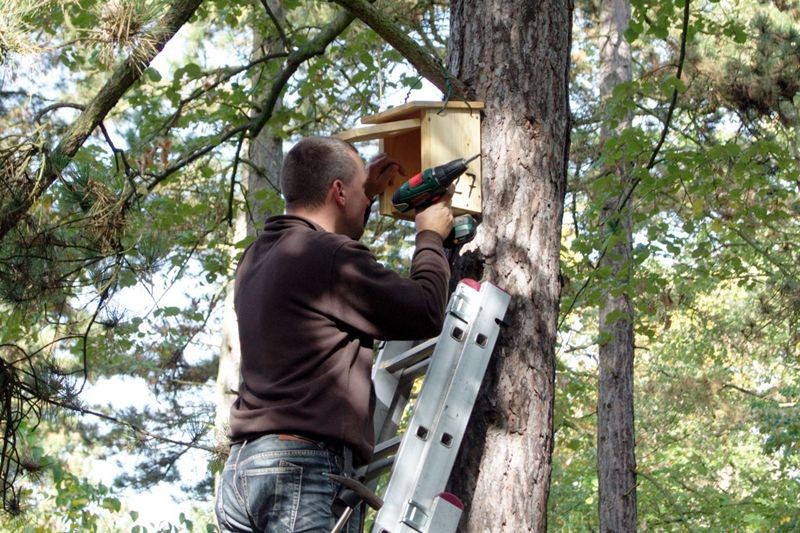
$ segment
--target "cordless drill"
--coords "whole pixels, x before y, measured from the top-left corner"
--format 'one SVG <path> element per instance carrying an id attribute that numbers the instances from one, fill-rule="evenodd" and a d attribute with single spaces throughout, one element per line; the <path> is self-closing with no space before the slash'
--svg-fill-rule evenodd
<path id="1" fill-rule="evenodd" d="M 441 165 L 426 169 L 411 178 L 395 191 L 392 197 L 392 203 L 399 212 L 404 213 L 412 209 L 422 209 L 438 201 L 447 191 L 450 185 L 466 171 L 470 162 L 478 158 L 480 153 L 469 159 L 457 159 Z M 455 218 L 453 229 L 445 241 L 445 246 L 449 248 L 469 242 L 475 237 L 477 223 L 471 215 L 462 215 Z"/>

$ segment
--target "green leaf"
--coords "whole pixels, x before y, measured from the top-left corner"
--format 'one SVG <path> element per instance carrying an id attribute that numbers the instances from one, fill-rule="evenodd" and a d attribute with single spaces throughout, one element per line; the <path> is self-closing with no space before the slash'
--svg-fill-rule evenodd
<path id="1" fill-rule="evenodd" d="M 697 197 L 692 202 L 692 213 L 695 218 L 701 218 L 705 213 L 705 200 L 701 197 Z"/>
<path id="2" fill-rule="evenodd" d="M 417 76 L 403 76 L 401 79 L 401 84 L 411 89 L 418 89 L 422 88 L 421 77 Z"/>
<path id="3" fill-rule="evenodd" d="M 183 311 L 178 307 L 173 306 L 169 306 L 167 307 L 161 308 L 161 315 L 165 317 L 170 317 L 179 315 Z"/>
<path id="4" fill-rule="evenodd" d="M 121 501 L 116 498 L 109 497 L 104 499 L 102 503 L 102 507 L 115 512 L 119 512 L 121 509 Z"/>
<path id="5" fill-rule="evenodd" d="M 732 38 L 736 43 L 741 44 L 747 42 L 748 37 L 746 32 L 744 28 L 739 24 L 735 22 L 729 22 L 723 30 L 724 35 Z"/>
<path id="6" fill-rule="evenodd" d="M 641 33 L 643 28 L 642 24 L 640 20 L 631 20 L 628 27 L 624 33 L 624 36 L 627 42 L 631 43 L 636 40 Z"/>
<path id="7" fill-rule="evenodd" d="M 735 42 L 739 44 L 743 44 L 747 42 L 748 36 L 746 32 L 739 26 L 735 26 L 735 29 L 733 38 Z"/>
<path id="8" fill-rule="evenodd" d="M 684 82 L 680 79 L 674 76 L 670 76 L 661 81 L 661 90 L 664 95 L 671 96 L 675 90 L 680 94 L 686 92 L 687 88 Z"/>
<path id="9" fill-rule="evenodd" d="M 159 71 L 151 67 L 145 69 L 143 74 L 146 78 L 153 82 L 158 82 L 162 80 L 162 77 Z"/>
<path id="10" fill-rule="evenodd" d="M 52 470 L 55 483 L 58 484 L 64 479 L 64 470 L 59 465 L 55 465 Z"/>
<path id="11" fill-rule="evenodd" d="M 238 249 L 243 249 L 250 245 L 251 243 L 255 241 L 256 237 L 254 236 L 248 236 L 235 243 L 234 242 L 234 247 Z"/>
<path id="12" fill-rule="evenodd" d="M 666 39 L 669 34 L 667 26 L 663 25 L 651 25 L 650 32 L 658 38 L 661 39 Z"/>
<path id="13" fill-rule="evenodd" d="M 85 506 L 89 503 L 89 499 L 86 497 L 80 497 L 72 500 L 71 503 L 73 507 L 80 508 Z"/>

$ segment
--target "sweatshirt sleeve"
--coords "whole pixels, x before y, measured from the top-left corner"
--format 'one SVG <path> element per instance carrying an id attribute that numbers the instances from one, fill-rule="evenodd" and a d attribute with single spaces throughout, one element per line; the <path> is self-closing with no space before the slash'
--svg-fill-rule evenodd
<path id="1" fill-rule="evenodd" d="M 417 234 L 410 275 L 407 279 L 381 265 L 367 248 L 358 242 L 349 240 L 338 247 L 332 258 L 328 307 L 336 319 L 371 337 L 384 340 L 422 339 L 435 336 L 440 333 L 444 318 L 450 273 L 448 262 L 444 254 L 442 238 L 434 231 L 424 231 Z"/>

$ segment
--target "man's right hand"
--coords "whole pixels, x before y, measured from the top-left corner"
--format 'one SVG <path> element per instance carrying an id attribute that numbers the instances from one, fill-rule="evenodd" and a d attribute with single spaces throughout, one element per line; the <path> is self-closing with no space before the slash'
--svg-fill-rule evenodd
<path id="1" fill-rule="evenodd" d="M 441 236 L 443 240 L 447 238 L 453 227 L 454 218 L 451 207 L 452 197 L 452 192 L 437 202 L 427 207 L 416 212 L 415 221 L 417 233 L 427 230 L 435 231 Z"/>

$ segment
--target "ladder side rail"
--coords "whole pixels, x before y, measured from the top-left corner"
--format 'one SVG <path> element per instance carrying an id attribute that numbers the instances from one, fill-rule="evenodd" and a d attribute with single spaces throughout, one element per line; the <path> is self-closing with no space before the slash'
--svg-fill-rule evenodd
<path id="1" fill-rule="evenodd" d="M 426 460 L 430 467 L 420 478 L 416 485 L 411 499 L 429 506 L 435 497 L 445 489 L 464 435 L 487 368 L 500 331 L 500 323 L 504 316 L 510 299 L 506 293 L 490 285 L 485 289 L 496 294 L 487 294 L 483 302 L 483 307 L 470 328 L 464 349 L 441 407 L 440 416 L 430 442 L 438 444 L 429 447 Z"/>
<path id="2" fill-rule="evenodd" d="M 389 407 L 383 409 L 384 414 L 379 422 L 377 419 L 374 423 L 376 434 L 375 443 L 375 453 L 383 452 L 387 443 L 392 443 L 391 452 L 397 452 L 401 437 L 397 435 L 403 415 L 409 403 L 416 378 L 426 374 L 431 358 L 427 358 L 395 374 L 387 372 L 376 373 L 376 389 L 382 381 L 384 388 L 388 382 L 392 388 L 393 398 Z M 374 491 L 377 486 L 377 478 L 384 472 L 378 472 L 373 475 L 374 482 L 366 484 Z M 368 466 L 367 471 L 375 471 L 372 467 Z M 389 469 L 393 464 L 394 458 L 388 465 Z"/>
<path id="3" fill-rule="evenodd" d="M 499 324 L 503 317 L 510 298 L 506 293 L 487 283 L 478 294 L 470 288 L 459 287 L 451 300 L 447 319 L 432 359 L 412 420 L 396 454 L 392 474 L 384 498 L 384 506 L 378 514 L 373 531 L 425 531 L 426 524 L 439 524 L 442 520 L 432 520 L 429 514 L 445 507 L 433 505 L 434 499 L 445 488 L 479 388 L 499 332 Z M 443 521 L 453 520 L 451 512 Z M 405 529 L 412 524 L 414 529 Z"/>
<path id="4" fill-rule="evenodd" d="M 373 417 L 373 427 L 376 445 L 376 454 L 371 463 L 360 468 L 356 474 L 365 476 L 369 487 L 375 491 L 380 476 L 393 465 L 394 457 L 388 458 L 384 449 L 389 442 L 390 453 L 396 453 L 400 438 L 396 435 L 405 409 L 409 401 L 415 378 L 425 373 L 437 338 L 421 341 L 386 341 L 380 350 L 373 366 L 372 378 L 376 399 Z"/>
<path id="5" fill-rule="evenodd" d="M 465 289 L 459 286 L 451 299 L 443 328 L 443 332 L 435 349 L 407 431 L 398 450 L 389 483 L 384 496 L 384 506 L 379 512 L 376 518 L 374 531 L 379 531 L 382 525 L 397 525 L 405 502 L 404 494 L 410 495 L 420 475 L 419 469 L 424 467 L 425 448 L 430 446 L 433 430 L 436 422 L 438 406 L 443 400 L 463 349 L 463 344 L 466 337 L 463 333 L 469 330 L 468 316 L 464 315 L 465 305 L 462 293 Z M 462 331 L 461 340 L 450 333 L 457 330 Z M 401 462 L 402 468 L 398 467 Z"/>
<path id="6" fill-rule="evenodd" d="M 421 341 L 392 341 L 386 342 L 380 351 L 373 366 L 372 379 L 376 397 L 376 402 L 373 414 L 374 433 L 376 442 L 390 438 L 396 434 L 396 427 L 399 422 L 408 399 L 407 385 L 403 380 L 413 380 L 418 375 L 424 373 L 436 343 L 437 337 Z M 411 368 L 412 374 L 406 373 Z"/>
<path id="7" fill-rule="evenodd" d="M 385 384 L 389 382 L 393 390 L 393 394 L 388 406 L 381 404 L 384 413 L 380 420 L 374 420 L 375 440 L 376 445 L 386 440 L 394 437 L 397 433 L 397 429 L 401 422 L 402 416 L 409 399 L 413 385 L 413 381 L 402 379 L 402 376 L 390 375 L 380 380 Z M 378 393 L 376 390 L 376 406 L 378 403 L 377 399 Z"/>
<path id="8" fill-rule="evenodd" d="M 438 414 L 432 402 L 444 401 L 443 395 L 434 396 L 435 392 L 443 393 L 442 379 L 436 380 L 437 370 L 453 369 L 461 352 L 456 345 L 455 349 L 441 345 L 437 349 L 425 379 L 411 419 L 394 458 L 390 479 L 383 496 L 384 505 L 376 517 L 374 531 L 380 531 L 377 526 L 385 524 L 395 526 L 399 523 L 407 498 L 403 495 L 411 495 L 426 465 L 427 448 L 432 446 Z M 434 394 L 425 394 L 428 390 Z M 388 531 L 396 531 L 388 527 Z"/>

